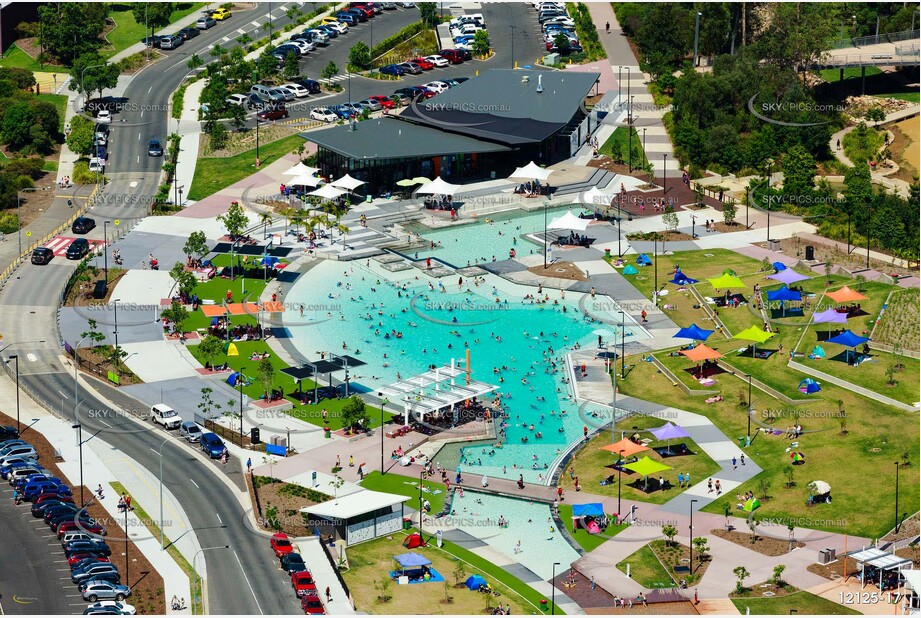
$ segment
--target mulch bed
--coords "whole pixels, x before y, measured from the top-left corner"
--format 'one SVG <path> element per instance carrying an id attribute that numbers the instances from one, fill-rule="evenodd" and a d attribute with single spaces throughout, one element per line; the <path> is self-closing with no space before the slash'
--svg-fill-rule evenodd
<path id="1" fill-rule="evenodd" d="M 818 563 L 814 563 L 807 566 L 807 571 L 830 580 L 838 580 L 843 578 L 843 574 L 847 573 L 851 574 L 859 572 L 859 568 L 856 562 L 850 557 L 845 558 L 839 557 L 836 561 L 823 565 Z M 842 567 L 842 560 L 846 562 Z"/>
<path id="2" fill-rule="evenodd" d="M 756 534 L 754 543 L 752 543 L 752 537 L 751 533 L 738 531 L 727 531 L 723 529 L 715 529 L 710 531 L 711 534 L 767 556 L 780 556 L 789 553 L 791 544 L 788 540 L 771 538 Z M 805 547 L 804 543 L 797 541 L 793 542 L 793 547 Z"/>
<path id="3" fill-rule="evenodd" d="M 921 514 L 916 513 L 904 521 L 903 521 L 899 527 L 899 532 L 895 534 L 894 530 L 882 537 L 881 541 L 894 541 L 902 539 L 914 537 L 919 534 L 919 523 L 921 523 Z"/>
<path id="4" fill-rule="evenodd" d="M 105 372 L 113 370 L 113 365 L 101 354 L 93 348 L 86 348 L 82 347 L 78 349 L 78 354 L 80 361 L 80 369 L 86 371 L 88 370 L 104 379 L 108 379 Z M 140 384 L 144 382 L 126 367 L 122 360 L 119 370 L 119 385 L 125 385 Z"/>
<path id="5" fill-rule="evenodd" d="M 314 529 L 307 527 L 299 509 L 319 503 L 304 497 L 283 493 L 279 490 L 287 484 L 283 483 L 269 483 L 261 485 L 258 489 L 259 501 L 262 511 L 261 517 L 256 506 L 251 475 L 245 475 L 248 489 L 255 514 L 264 530 L 270 530 L 266 519 L 268 515 L 268 509 L 274 507 L 277 511 L 277 515 L 280 525 L 280 531 L 292 536 L 309 536 L 314 534 Z"/>
<path id="6" fill-rule="evenodd" d="M 689 240 L 693 240 L 692 236 L 686 233 L 673 230 L 658 232 L 658 240 L 661 242 L 676 241 Z M 625 237 L 629 240 L 653 240 L 653 237 L 646 238 L 647 234 L 643 233 L 644 234 L 630 234 Z"/>
<path id="7" fill-rule="evenodd" d="M 165 614 L 166 603 L 163 579 L 133 542 L 129 540 L 129 552 L 131 561 L 128 581 L 122 581 L 132 588 L 132 593 L 127 602 L 137 607 L 139 614 Z M 32 444 L 38 453 L 42 465 L 72 488 L 76 501 L 79 501 L 80 488 L 63 474 L 56 463 L 55 450 L 45 437 L 33 427 L 25 432 L 23 439 Z M 124 539 L 126 534 L 113 517 L 98 503 L 92 502 L 85 508 L 90 516 L 105 524 L 109 538 Z M 119 540 L 111 544 L 112 554 L 109 559 L 118 569 L 121 574 L 125 574 L 124 540 Z M 15 419 L 0 412 L 0 425 L 15 425 Z M 92 499 L 94 491 L 84 486 L 84 499 Z M 63 558 L 63 552 L 59 555 Z"/>
<path id="8" fill-rule="evenodd" d="M 583 271 L 574 264 L 570 262 L 561 261 L 548 265 L 547 269 L 544 269 L 542 264 L 529 268 L 528 271 L 534 274 L 547 277 L 579 281 L 587 281 L 588 279 Z"/>
<path id="9" fill-rule="evenodd" d="M 670 576 L 677 582 L 683 579 L 690 587 L 700 581 L 706 572 L 711 560 L 707 555 L 701 563 L 698 554 L 695 558 L 695 565 L 693 575 L 687 572 L 677 574 L 674 570 L 674 566 L 690 566 L 690 547 L 677 543 L 664 547 L 665 541 L 660 543 L 654 542 L 649 544 L 650 549 L 668 570 Z"/>
<path id="10" fill-rule="evenodd" d="M 731 593 L 730 598 L 762 598 L 766 592 L 772 593 L 774 597 L 784 597 L 800 591 L 801 590 L 788 584 L 782 586 L 778 586 L 769 582 L 763 582 L 746 587 L 746 592 L 739 594 Z"/>

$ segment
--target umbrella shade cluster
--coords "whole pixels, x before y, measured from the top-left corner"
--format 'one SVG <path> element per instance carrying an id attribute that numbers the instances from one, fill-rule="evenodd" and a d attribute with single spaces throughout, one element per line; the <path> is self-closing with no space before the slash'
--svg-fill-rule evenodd
<path id="1" fill-rule="evenodd" d="M 734 338 L 753 342 L 753 356 L 758 344 L 762 344 L 774 336 L 774 333 L 767 332 L 753 325 L 737 334 Z"/>
<path id="2" fill-rule="evenodd" d="M 687 357 L 694 362 L 703 362 L 709 360 L 716 360 L 723 357 L 723 355 L 703 344 L 701 344 L 689 350 L 682 350 L 679 353 Z"/>
<path id="3" fill-rule="evenodd" d="M 429 194 L 453 196 L 461 186 L 446 182 L 441 177 L 437 177 L 434 181 L 428 182 L 415 191 L 419 194 Z"/>
<path id="4" fill-rule="evenodd" d="M 813 323 L 830 323 L 847 324 L 847 314 L 839 312 L 834 309 L 827 309 L 827 310 L 813 314 Z"/>
<path id="5" fill-rule="evenodd" d="M 591 189 L 582 193 L 579 200 L 584 204 L 595 206 L 608 206 L 612 203 L 614 196 L 610 194 L 603 193 L 596 187 L 592 187 Z"/>
<path id="6" fill-rule="evenodd" d="M 635 462 L 625 465 L 624 468 L 632 471 L 645 477 L 646 483 L 648 486 L 648 476 L 657 473 L 672 469 L 671 467 L 656 461 L 647 456 Z"/>

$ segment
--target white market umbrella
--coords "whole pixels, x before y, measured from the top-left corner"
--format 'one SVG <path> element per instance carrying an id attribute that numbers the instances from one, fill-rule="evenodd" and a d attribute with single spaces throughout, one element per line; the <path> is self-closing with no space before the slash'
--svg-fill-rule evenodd
<path id="1" fill-rule="evenodd" d="M 340 179 L 330 182 L 329 184 L 335 187 L 351 191 L 366 183 L 354 178 L 347 174 Z"/>
<path id="2" fill-rule="evenodd" d="M 831 487 L 826 481 L 817 480 L 808 484 L 808 488 L 816 495 L 827 494 L 831 492 Z"/>
<path id="3" fill-rule="evenodd" d="M 509 178 L 545 181 L 553 171 L 548 169 L 542 168 L 538 166 L 532 161 L 527 166 L 516 168 Z"/>
<path id="4" fill-rule="evenodd" d="M 283 175 L 290 176 L 295 176 L 306 175 L 311 176 L 315 174 L 319 171 L 319 168 L 311 167 L 299 162 L 299 163 L 290 168 L 283 173 Z"/>
<path id="5" fill-rule="evenodd" d="M 614 196 L 610 194 L 603 193 L 596 187 L 592 187 L 590 190 L 586 191 L 581 194 L 581 203 L 594 206 L 608 206 L 612 203 Z"/>
<path id="6" fill-rule="evenodd" d="M 453 195 L 461 186 L 448 183 L 439 177 L 419 188 L 416 192 L 420 194 Z"/>
<path id="7" fill-rule="evenodd" d="M 568 211 L 567 213 L 552 220 L 547 227 L 547 229 L 585 231 L 591 221 L 587 219 L 582 219 L 572 213 L 572 211 Z"/>
<path id="8" fill-rule="evenodd" d="M 302 174 L 290 180 L 287 184 L 291 186 L 305 186 L 314 187 L 318 186 L 321 181 L 321 179 L 311 174 Z"/>
<path id="9" fill-rule="evenodd" d="M 347 192 L 345 190 L 337 188 L 329 184 L 328 184 L 307 194 L 325 199 L 334 199 Z"/>

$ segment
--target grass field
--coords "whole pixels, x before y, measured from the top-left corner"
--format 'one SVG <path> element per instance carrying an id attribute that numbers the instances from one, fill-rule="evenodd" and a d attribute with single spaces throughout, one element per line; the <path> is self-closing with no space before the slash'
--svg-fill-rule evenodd
<path id="1" fill-rule="evenodd" d="M 746 615 L 748 609 L 752 615 L 785 615 L 792 614 L 794 610 L 801 615 L 859 615 L 859 612 L 805 591 L 800 591 L 789 595 L 776 597 L 766 598 L 751 597 L 730 599 L 742 615 Z"/>
<path id="2" fill-rule="evenodd" d="M 616 564 L 616 568 L 622 572 L 627 573 L 627 565 L 630 565 L 630 578 L 647 588 L 671 588 L 675 586 L 675 582 L 649 547 L 644 546 L 620 562 Z"/>
<path id="3" fill-rule="evenodd" d="M 617 534 L 628 527 L 628 523 L 619 525 L 611 523 L 603 532 L 603 534 L 589 534 L 584 528 L 574 529 L 573 524 L 572 513 L 573 509 L 571 504 L 561 503 L 558 508 L 560 517 L 564 524 L 566 529 L 577 543 L 587 552 L 591 552 Z"/>
<path id="4" fill-rule="evenodd" d="M 630 160 L 630 154 L 632 149 L 632 160 L 634 168 L 645 169 L 649 164 L 642 146 L 642 139 L 634 128 L 629 130 L 632 132 L 632 140 L 626 127 L 618 127 L 605 143 L 600 145 L 599 149 L 599 153 L 606 155 L 618 162 L 628 163 Z"/>
<path id="5" fill-rule="evenodd" d="M 105 35 L 110 46 L 103 47 L 100 53 L 106 59 L 139 42 L 145 37 L 145 27 L 142 20 L 139 24 L 135 19 L 130 7 L 124 4 L 113 4 L 108 17 L 115 22 L 115 27 Z M 170 24 L 204 7 L 206 3 L 177 3 L 175 10 L 170 15 Z"/>
<path id="6" fill-rule="evenodd" d="M 671 483 L 671 488 L 647 493 L 628 484 L 643 478 L 625 470 L 621 477 L 621 498 L 629 500 L 639 500 L 655 504 L 663 504 L 685 490 L 677 488 L 677 473 L 689 473 L 695 483 L 719 470 L 719 466 L 690 439 L 672 440 L 673 443 L 683 442 L 696 455 L 663 458 L 652 450 L 639 453 L 637 457 L 649 456 L 652 460 L 672 466 L 673 470 L 665 471 L 662 476 Z M 618 456 L 600 448 L 611 443 L 611 437 L 607 431 L 585 443 L 585 445 L 572 460 L 571 465 L 585 490 L 599 495 L 618 496 L 617 471 L 612 467 Z M 617 440 L 623 432 L 628 437 L 635 432 L 664 425 L 667 419 L 634 415 L 617 424 Z M 653 441 L 650 446 L 655 447 L 666 446 L 666 441 Z M 613 475 L 613 483 L 601 486 L 601 481 Z M 642 433 L 644 439 L 652 434 Z"/>
<path id="7" fill-rule="evenodd" d="M 48 64 L 40 65 L 38 61 L 34 59 L 14 44 L 7 51 L 0 62 L 0 66 L 11 68 L 20 68 L 35 72 L 44 71 L 63 73 L 70 73 L 70 68 Z"/>
<path id="8" fill-rule="evenodd" d="M 406 496 L 411 499 L 405 503 L 407 508 L 416 510 L 420 509 L 419 490 L 419 482 L 417 478 L 390 473 L 383 475 L 376 470 L 365 476 L 364 480 L 360 483 L 362 487 L 371 490 Z M 447 494 L 443 482 L 424 480 L 423 485 L 427 491 L 423 492 L 424 498 L 429 500 L 432 508 L 432 515 L 439 513 L 442 509 Z"/>
<path id="9" fill-rule="evenodd" d="M 193 180 L 187 197 L 191 200 L 201 200 L 255 173 L 255 148 L 230 157 L 199 158 L 197 163 Z M 262 165 L 266 165 L 291 152 L 305 141 L 296 135 L 292 135 L 274 142 L 260 145 L 260 159 Z"/>

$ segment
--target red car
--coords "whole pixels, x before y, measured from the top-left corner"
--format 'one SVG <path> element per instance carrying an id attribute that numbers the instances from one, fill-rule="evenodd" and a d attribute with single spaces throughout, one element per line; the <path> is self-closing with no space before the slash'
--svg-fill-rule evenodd
<path id="1" fill-rule="evenodd" d="M 270 544 L 277 558 L 279 558 L 283 555 L 291 553 L 295 550 L 289 538 L 285 533 L 276 533 L 271 537 Z"/>
<path id="2" fill-rule="evenodd" d="M 317 587 L 312 575 L 309 571 L 303 571 L 299 572 L 291 573 L 291 579 L 292 585 L 298 597 L 302 597 L 306 595 L 317 596 Z"/>
<path id="3" fill-rule="evenodd" d="M 367 98 L 370 100 L 376 101 L 381 104 L 382 107 L 386 109 L 391 109 L 395 107 L 395 102 L 391 99 L 382 95 L 375 95 Z"/>
<path id="4" fill-rule="evenodd" d="M 268 120 L 272 121 L 289 118 L 289 113 L 285 108 L 281 107 L 279 108 L 267 109 L 257 113 L 257 117 L 261 120 Z"/>
<path id="5" fill-rule="evenodd" d="M 69 496 L 66 496 L 54 493 L 44 493 L 37 496 L 33 501 L 33 505 L 41 504 L 47 500 L 53 500 L 58 501 L 64 503 L 68 503 L 73 504 L 74 502 L 73 497 Z"/>
<path id="6" fill-rule="evenodd" d="M 424 58 L 420 57 L 409 60 L 416 64 L 424 70 L 430 70 L 434 68 L 434 64 Z"/>
<path id="7" fill-rule="evenodd" d="M 464 60 L 464 56 L 458 50 L 452 49 L 445 49 L 437 52 L 437 56 L 438 54 L 447 60 L 452 64 L 461 64 Z"/>
<path id="8" fill-rule="evenodd" d="M 423 93 L 424 98 L 427 99 L 431 98 L 437 95 L 438 93 L 432 90 L 422 87 Z"/>
<path id="9" fill-rule="evenodd" d="M 97 523 L 90 523 L 83 521 L 80 522 L 79 527 L 76 521 L 67 521 L 58 525 L 57 530 L 58 539 L 61 539 L 66 532 L 85 532 L 102 536 L 106 536 L 106 531 L 105 527 Z"/>
<path id="10" fill-rule="evenodd" d="M 313 595 L 306 595 L 301 598 L 301 604 L 305 614 L 312 615 L 322 615 L 326 613 L 325 609 L 319 596 Z"/>
<path id="11" fill-rule="evenodd" d="M 92 558 L 99 562 L 109 562 L 109 558 L 99 554 L 84 552 L 79 553 L 75 553 L 68 557 L 68 561 L 69 567 L 87 558 Z"/>
<path id="12" fill-rule="evenodd" d="M 375 15 L 374 9 L 366 4 L 350 3 L 350 9 L 357 9 L 363 12 L 366 17 L 370 19 L 374 17 Z"/>

